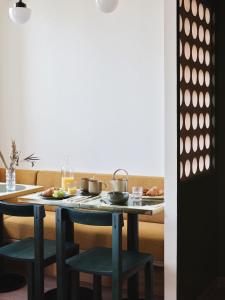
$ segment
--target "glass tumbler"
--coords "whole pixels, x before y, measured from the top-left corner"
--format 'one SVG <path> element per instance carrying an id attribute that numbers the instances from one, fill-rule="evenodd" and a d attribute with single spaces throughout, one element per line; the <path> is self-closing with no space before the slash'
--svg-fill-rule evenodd
<path id="1" fill-rule="evenodd" d="M 132 192 L 131 197 L 133 205 L 136 206 L 134 205 L 138 206 L 142 205 L 143 188 L 144 187 L 138 186 L 133 186 L 132 188 Z"/>

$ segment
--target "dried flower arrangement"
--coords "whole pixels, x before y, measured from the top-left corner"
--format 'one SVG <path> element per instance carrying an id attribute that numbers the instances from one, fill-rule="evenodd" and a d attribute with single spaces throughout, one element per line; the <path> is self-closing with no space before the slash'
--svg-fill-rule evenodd
<path id="1" fill-rule="evenodd" d="M 32 154 L 22 159 L 20 158 L 21 154 L 22 153 L 17 150 L 16 144 L 14 140 L 12 140 L 11 150 L 10 159 L 10 164 L 8 165 L 1 151 L 0 152 L 0 158 L 2 161 L 5 168 L 9 170 L 14 171 L 16 167 L 20 165 L 20 163 L 25 162 L 31 163 L 32 168 L 39 160 L 40 159 L 33 154 Z"/>

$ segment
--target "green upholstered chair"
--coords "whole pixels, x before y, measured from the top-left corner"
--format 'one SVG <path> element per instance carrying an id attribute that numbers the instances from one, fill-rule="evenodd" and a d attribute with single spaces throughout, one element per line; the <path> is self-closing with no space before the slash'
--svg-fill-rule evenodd
<path id="1" fill-rule="evenodd" d="M 24 263 L 28 266 L 27 267 L 28 300 L 44 300 L 44 267 L 56 262 L 56 241 L 43 239 L 43 221 L 45 214 L 44 206 L 40 205 L 35 205 L 11 204 L 4 202 L 0 202 L 0 256 L 8 260 L 16 261 Z M 34 217 L 34 237 L 28 238 L 5 245 L 3 243 L 3 215 L 25 217 Z M 77 247 L 71 243 L 66 243 L 65 247 L 66 249 L 66 255 L 74 255 L 77 251 Z"/>
<path id="2" fill-rule="evenodd" d="M 92 274 L 94 278 L 93 297 L 94 300 L 101 300 L 101 276 L 108 276 L 112 277 L 112 300 L 122 300 L 122 280 L 128 278 L 143 269 L 145 272 L 145 300 L 153 300 L 153 261 L 151 255 L 132 251 L 122 251 L 122 237 L 123 217 L 121 213 L 96 212 L 92 212 L 63 208 L 59 208 L 57 212 L 57 282 L 58 296 L 57 300 L 71 299 L 76 300 L 80 300 L 79 277 L 80 272 Z M 112 226 L 112 248 L 93 248 L 67 259 L 65 257 L 66 241 L 73 241 L 74 233 L 71 231 L 69 237 L 66 231 L 66 224 L 69 220 L 71 223 L 77 223 L 86 225 L 101 226 Z M 76 224 L 75 225 L 75 238 L 76 236 Z M 69 294 L 66 292 L 69 290 Z"/>

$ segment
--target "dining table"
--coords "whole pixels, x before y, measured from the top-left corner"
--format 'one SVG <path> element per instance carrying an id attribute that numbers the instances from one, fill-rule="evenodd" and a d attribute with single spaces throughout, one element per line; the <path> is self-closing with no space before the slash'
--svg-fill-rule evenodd
<path id="1" fill-rule="evenodd" d="M 0 201 L 9 201 L 21 196 L 28 194 L 39 192 L 44 189 L 43 188 L 42 186 L 31 185 L 21 184 L 16 184 L 15 189 L 14 191 L 7 191 L 6 183 L 2 182 L 0 182 Z M 18 274 L 12 273 L 5 271 L 4 266 L 0 272 L 0 293 L 3 293 L 13 291 L 20 288 L 26 284 L 26 280 L 24 276 Z M 0 215 L 0 223 L 4 222 L 3 221 Z M 0 241 L 1 244 L 3 242 L 1 241 Z"/>
<path id="2" fill-rule="evenodd" d="M 138 220 L 138 214 L 153 215 L 158 214 L 164 210 L 164 199 L 162 196 L 158 197 L 143 197 L 141 201 L 137 202 L 134 202 L 131 197 L 129 199 L 127 203 L 123 205 L 112 205 L 109 201 L 107 196 L 108 192 L 103 192 L 97 196 L 86 196 L 78 195 L 72 196 L 66 199 L 58 200 L 53 198 L 51 199 L 46 199 L 42 197 L 40 193 L 36 193 L 23 196 L 18 198 L 18 202 L 27 203 L 37 204 L 41 204 L 46 206 L 65 207 L 77 209 L 81 209 L 99 211 L 106 211 L 127 213 L 127 249 L 131 251 L 139 251 Z M 139 300 L 139 277 L 137 273 L 128 279 L 128 300 Z"/>

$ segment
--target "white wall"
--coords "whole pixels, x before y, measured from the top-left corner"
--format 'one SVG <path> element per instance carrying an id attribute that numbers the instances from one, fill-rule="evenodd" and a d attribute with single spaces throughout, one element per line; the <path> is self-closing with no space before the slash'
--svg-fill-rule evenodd
<path id="1" fill-rule="evenodd" d="M 164 263 L 165 269 L 165 300 L 177 300 L 177 220 L 177 34 L 177 0 L 166 0 L 165 3 L 165 227 L 165 241 L 164 245 L 165 251 Z"/>
<path id="2" fill-rule="evenodd" d="M 121 0 L 117 11 L 110 15 L 103 14 L 96 9 L 93 0 L 44 0 L 28 1 L 33 11 L 31 20 L 26 25 L 20 26 L 11 23 L 8 18 L 8 1 L 0 1 L 0 147 L 5 153 L 9 152 L 10 139 L 15 138 L 20 149 L 26 154 L 34 151 L 42 158 L 38 168 L 51 169 L 60 169 L 66 155 L 72 156 L 74 170 L 107 172 L 111 172 L 118 167 L 124 167 L 132 174 L 164 175 L 164 61 L 163 57 L 164 47 L 164 0 Z"/>

